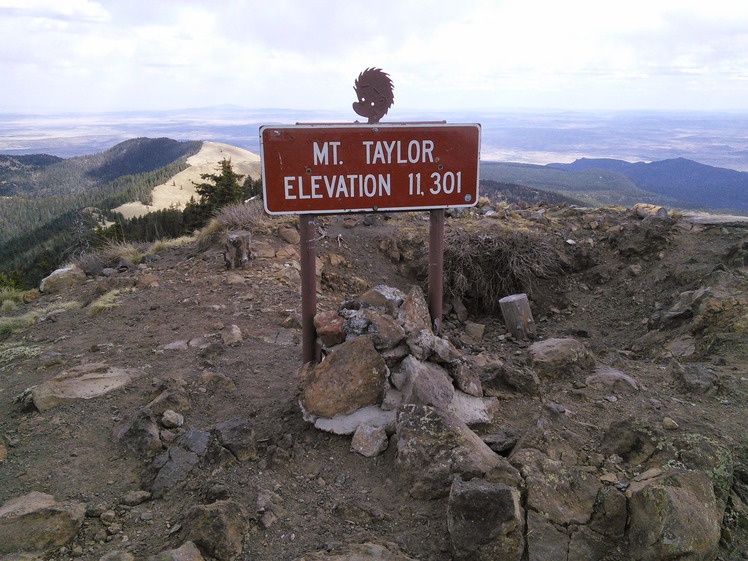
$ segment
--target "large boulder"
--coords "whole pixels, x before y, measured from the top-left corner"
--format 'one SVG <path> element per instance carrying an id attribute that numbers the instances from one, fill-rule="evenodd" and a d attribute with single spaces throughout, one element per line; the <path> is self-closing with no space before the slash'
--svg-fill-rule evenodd
<path id="1" fill-rule="evenodd" d="M 38 492 L 32 492 L 26 495 L 12 499 L 0 506 L 0 554 L 8 554 L 20 552 L 39 552 L 62 546 L 70 542 L 76 535 L 84 521 L 86 508 L 84 504 L 75 502 L 60 503 L 53 496 Z"/>
<path id="2" fill-rule="evenodd" d="M 661 475 L 631 487 L 627 492 L 629 496 L 629 528 L 628 537 L 631 558 L 643 561 L 658 561 L 664 559 L 682 559 L 710 561 L 715 559 L 718 553 L 721 530 L 722 513 L 718 507 L 711 482 L 704 472 L 696 471 L 683 471 L 667 470 Z"/>
<path id="3" fill-rule="evenodd" d="M 75 265 L 71 265 L 66 267 L 55 270 L 48 276 L 44 278 L 41 282 L 39 290 L 43 293 L 51 294 L 60 292 L 70 287 L 83 283 L 86 279 L 86 274 L 82 269 Z"/>
<path id="4" fill-rule="evenodd" d="M 467 478 L 484 476 L 500 468 L 505 468 L 509 471 L 515 471 L 505 460 L 490 449 L 466 424 L 450 413 L 430 406 L 407 404 L 398 409 L 397 425 L 398 449 L 397 462 L 406 478 L 411 480 L 410 495 L 418 499 L 432 499 L 447 496 L 453 479 L 457 474 Z"/>
<path id="5" fill-rule="evenodd" d="M 331 418 L 341 414 L 349 414 L 364 407 L 381 403 L 384 393 L 388 370 L 384 361 L 376 350 L 370 337 L 357 337 L 340 345 L 334 349 L 324 362 L 308 368 L 302 373 L 300 382 L 301 388 L 300 402 L 305 412 L 315 416 Z"/>
<path id="6" fill-rule="evenodd" d="M 453 481 L 449 497 L 447 516 L 453 558 L 457 561 L 520 561 L 525 547 L 524 533 L 525 527 L 524 511 L 521 506 L 521 497 L 518 489 L 501 483 L 494 483 L 479 479 L 464 481 L 457 476 Z"/>
<path id="7" fill-rule="evenodd" d="M 529 348 L 533 368 L 540 378 L 553 379 L 584 377 L 592 373 L 595 367 L 595 361 L 593 356 L 580 341 L 572 338 L 552 338 L 546 340 L 533 343 Z"/>

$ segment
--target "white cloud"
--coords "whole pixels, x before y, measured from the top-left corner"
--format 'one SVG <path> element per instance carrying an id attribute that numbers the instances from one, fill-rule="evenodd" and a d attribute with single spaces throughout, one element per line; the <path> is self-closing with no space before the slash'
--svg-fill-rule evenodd
<path id="1" fill-rule="evenodd" d="M 162 108 L 229 103 L 255 107 L 348 108 L 353 100 L 352 83 L 359 71 L 375 65 L 390 73 L 395 83 L 395 108 L 496 107 L 518 106 L 571 107 L 703 107 L 706 101 L 724 107 L 748 107 L 741 94 L 748 71 L 748 4 L 725 0 L 632 0 L 618 6 L 590 0 L 463 0 L 459 2 L 412 0 L 383 0 L 377 3 L 354 0 L 265 0 L 213 2 L 194 0 L 101 0 L 0 0 L 0 68 L 8 92 L 5 108 L 96 109 Z"/>

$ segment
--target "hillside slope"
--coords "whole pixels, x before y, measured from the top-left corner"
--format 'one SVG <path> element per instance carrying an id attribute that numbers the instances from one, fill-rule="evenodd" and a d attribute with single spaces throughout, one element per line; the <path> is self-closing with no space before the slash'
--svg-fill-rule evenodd
<path id="1" fill-rule="evenodd" d="M 642 162 L 631 163 L 619 160 L 583 158 L 569 164 L 549 164 L 550 167 L 575 172 L 592 172 L 596 170 L 604 170 L 625 175 L 640 189 L 676 200 L 678 204 L 689 207 L 697 207 L 714 210 L 727 210 L 748 213 L 748 173 L 705 165 L 683 158 L 672 159 L 648 163 Z"/>

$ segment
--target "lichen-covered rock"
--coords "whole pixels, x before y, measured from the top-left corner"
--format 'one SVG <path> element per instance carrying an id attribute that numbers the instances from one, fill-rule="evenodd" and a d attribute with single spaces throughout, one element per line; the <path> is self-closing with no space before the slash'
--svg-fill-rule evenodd
<path id="1" fill-rule="evenodd" d="M 522 557 L 525 545 L 524 535 L 525 521 L 519 490 L 501 483 L 493 483 L 480 479 L 465 481 L 457 476 L 453 481 L 449 497 L 447 516 L 453 558 L 457 561 L 519 561 Z"/>
<path id="2" fill-rule="evenodd" d="M 205 553 L 221 561 L 231 561 L 242 553 L 244 536 L 248 528 L 248 515 L 243 506 L 233 500 L 223 500 L 207 505 L 198 505 L 191 508 L 185 516 L 184 524 L 187 539 L 193 542 Z"/>
<path id="3" fill-rule="evenodd" d="M 661 476 L 650 479 L 643 485 L 631 490 L 629 500 L 629 526 L 628 539 L 631 558 L 643 561 L 658 561 L 664 559 L 688 559 L 708 561 L 715 559 L 718 553 L 722 518 L 709 478 L 702 472 L 696 471 L 691 472 L 667 470 Z"/>
<path id="4" fill-rule="evenodd" d="M 410 494 L 416 499 L 432 499 L 447 496 L 453 479 L 457 474 L 466 478 L 483 476 L 500 467 L 505 467 L 511 471 L 515 471 L 506 460 L 495 453 L 464 423 L 452 414 L 430 406 L 407 404 L 398 409 L 397 425 L 398 447 L 397 463 L 400 467 L 405 477 L 411 481 Z"/>
<path id="5" fill-rule="evenodd" d="M 86 508 L 84 504 L 75 502 L 63 503 L 57 501 L 53 496 L 38 492 L 33 492 L 10 500 L 0 506 L 0 554 L 33 551 L 44 551 L 67 544 L 74 538 L 83 524 Z"/>
<path id="6" fill-rule="evenodd" d="M 578 524 L 586 524 L 590 522 L 601 485 L 597 477 L 563 461 L 551 459 L 536 449 L 526 448 L 515 452 L 512 457 L 512 464 L 519 467 L 520 471 L 524 477 L 527 488 L 527 508 L 540 513 L 551 522 L 559 525 Z"/>

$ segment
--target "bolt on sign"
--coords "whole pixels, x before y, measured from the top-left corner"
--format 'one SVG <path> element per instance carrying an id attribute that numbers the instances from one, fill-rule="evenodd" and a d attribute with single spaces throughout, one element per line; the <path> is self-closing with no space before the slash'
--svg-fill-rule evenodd
<path id="1" fill-rule="evenodd" d="M 263 193 L 266 211 L 270 214 L 287 214 L 359 212 L 432 209 L 437 208 L 475 206 L 478 197 L 480 125 L 435 123 L 413 124 L 383 124 L 264 126 L 260 129 L 262 162 Z"/>

